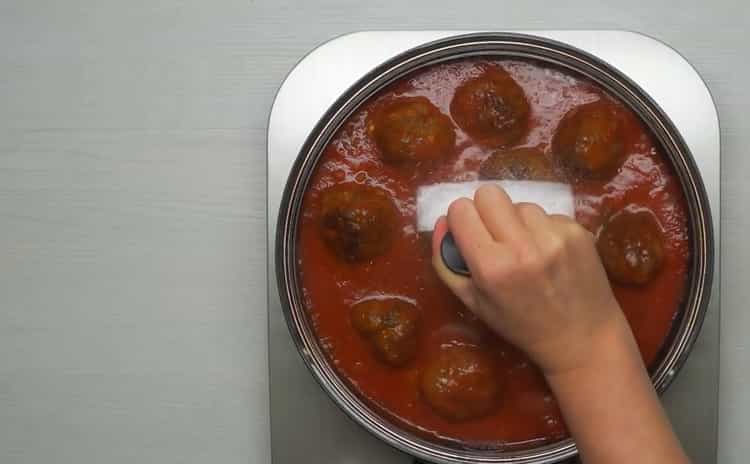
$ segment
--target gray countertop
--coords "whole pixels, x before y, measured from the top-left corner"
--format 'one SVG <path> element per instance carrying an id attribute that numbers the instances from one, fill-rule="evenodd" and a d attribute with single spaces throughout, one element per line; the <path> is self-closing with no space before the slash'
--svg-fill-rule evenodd
<path id="1" fill-rule="evenodd" d="M 743 334 L 750 325 L 750 289 L 743 277 L 750 250 L 743 240 L 750 220 L 744 210 L 750 189 L 745 180 L 750 161 L 744 150 L 750 143 L 750 94 L 746 86 L 750 64 L 745 47 L 750 8 L 746 2 L 688 0 L 676 3 L 591 1 L 576 4 L 540 1 L 443 3 L 434 1 L 382 2 L 251 0 L 135 0 L 128 2 L 2 0 L 0 4 L 0 436 L 0 463 L 269 462 L 265 258 L 265 127 L 273 95 L 285 75 L 302 55 L 324 40 L 346 32 L 365 29 L 454 29 L 617 28 L 641 31 L 673 45 L 695 65 L 712 90 L 721 118 L 723 151 L 721 377 L 719 463 L 744 463 L 750 450 L 745 427 L 750 408 L 750 350 Z"/>

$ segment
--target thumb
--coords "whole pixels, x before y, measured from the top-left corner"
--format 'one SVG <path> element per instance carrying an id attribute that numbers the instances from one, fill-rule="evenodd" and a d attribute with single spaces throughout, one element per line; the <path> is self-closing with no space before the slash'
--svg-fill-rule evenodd
<path id="1" fill-rule="evenodd" d="M 441 216 L 436 223 L 434 229 L 432 239 L 432 265 L 441 281 L 470 309 L 474 310 L 476 303 L 476 298 L 477 292 L 471 279 L 457 274 L 448 269 L 443 261 L 440 250 L 440 246 L 444 236 L 448 231 L 448 224 L 445 216 Z"/>

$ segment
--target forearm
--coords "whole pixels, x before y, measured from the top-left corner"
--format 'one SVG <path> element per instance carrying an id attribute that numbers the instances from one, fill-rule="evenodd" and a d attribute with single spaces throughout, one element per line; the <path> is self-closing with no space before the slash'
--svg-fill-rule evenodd
<path id="1" fill-rule="evenodd" d="M 569 429 L 577 444 L 581 457 L 586 464 L 616 464 L 633 462 L 634 456 L 642 464 L 681 464 L 689 462 L 672 430 L 667 417 L 651 384 L 631 332 L 623 317 L 619 317 L 611 326 L 596 335 L 596 343 L 591 348 L 590 363 L 578 369 L 548 375 L 547 379 L 558 401 Z"/>

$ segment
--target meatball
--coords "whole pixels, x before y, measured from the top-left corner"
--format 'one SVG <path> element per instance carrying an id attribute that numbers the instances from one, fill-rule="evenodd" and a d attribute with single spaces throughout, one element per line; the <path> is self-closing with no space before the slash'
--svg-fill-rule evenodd
<path id="1" fill-rule="evenodd" d="M 451 115 L 458 125 L 469 135 L 481 144 L 492 147 L 500 147 L 514 144 L 524 136 L 527 130 L 530 111 L 529 105 L 523 90 L 506 71 L 498 67 L 490 67 L 481 75 L 459 86 L 456 91 L 450 106 Z"/>
<path id="2" fill-rule="evenodd" d="M 563 117 L 552 140 L 552 147 L 554 152 L 571 173 L 582 176 L 586 178 L 601 179 L 614 174 L 621 163 L 625 153 L 625 147 L 621 116 L 617 107 L 612 103 L 605 100 L 599 100 L 572 109 Z"/>
<path id="3" fill-rule="evenodd" d="M 442 350 L 438 356 L 424 368 L 420 378 L 420 390 L 424 399 L 439 415 L 451 421 L 462 421 L 484 416 L 492 412 L 498 403 L 500 391 L 494 363 L 488 355 L 475 348 L 464 346 L 454 346 Z"/>
<path id="4" fill-rule="evenodd" d="M 479 174 L 480 179 L 487 180 L 525 180 L 554 181 L 559 179 L 551 162 L 540 150 L 533 148 L 519 148 L 506 151 L 496 151 L 480 165 Z"/>
<path id="5" fill-rule="evenodd" d="M 389 298 L 385 299 L 370 299 L 354 305 L 351 312 L 351 321 L 355 329 L 370 340 L 378 357 L 385 363 L 395 366 L 403 366 L 414 358 L 417 348 L 417 333 L 419 317 L 419 313 L 415 305 L 398 298 Z"/>
<path id="6" fill-rule="evenodd" d="M 392 201 L 383 190 L 358 184 L 342 184 L 330 188 L 321 193 L 321 216 L 320 227 L 323 241 L 341 258 L 350 262 L 366 261 L 384 253 L 389 247 L 393 239 L 394 230 L 397 224 L 397 211 Z"/>
<path id="7" fill-rule="evenodd" d="M 367 130 L 379 148 L 384 161 L 391 163 L 416 162 L 428 162 L 438 160 L 451 153 L 455 144 L 455 132 L 450 118 L 443 114 L 426 97 L 402 97 L 390 101 L 375 110 L 372 114 L 367 124 Z"/>
<path id="8" fill-rule="evenodd" d="M 642 285 L 647 283 L 659 272 L 664 260 L 664 248 L 662 230 L 655 217 L 650 211 L 644 210 L 632 211 L 622 211 L 613 215 L 601 229 L 597 238 L 597 247 L 606 271 L 612 280 L 619 283 L 629 285 Z"/>

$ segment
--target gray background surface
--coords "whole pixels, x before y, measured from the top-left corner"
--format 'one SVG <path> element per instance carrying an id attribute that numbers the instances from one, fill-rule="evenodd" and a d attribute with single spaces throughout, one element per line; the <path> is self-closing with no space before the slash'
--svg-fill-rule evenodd
<path id="1" fill-rule="evenodd" d="M 360 29 L 443 29 L 625 28 L 641 31 L 672 44 L 696 66 L 714 93 L 722 123 L 723 165 L 722 360 L 719 463 L 745 463 L 750 449 L 745 420 L 750 412 L 750 354 L 744 334 L 750 325 L 745 267 L 750 251 L 743 239 L 750 221 L 747 213 L 750 124 L 745 119 L 750 107 L 746 37 L 750 7 L 745 1 L 622 2 L 466 1 L 451 4 L 432 1 L 380 2 L 251 0 L 191 1 L 0 0 L 0 463 L 269 462 L 265 287 L 265 126 L 273 96 L 285 74 L 304 53 L 329 37 Z"/>

